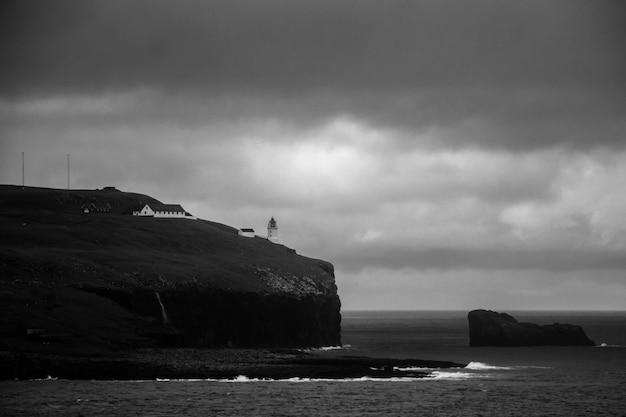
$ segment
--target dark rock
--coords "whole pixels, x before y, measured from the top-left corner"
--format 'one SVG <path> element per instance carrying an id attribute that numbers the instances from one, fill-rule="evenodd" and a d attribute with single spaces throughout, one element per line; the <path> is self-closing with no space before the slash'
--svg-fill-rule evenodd
<path id="1" fill-rule="evenodd" d="M 594 341 L 590 340 L 580 326 L 576 325 L 555 323 L 551 325 L 541 325 L 530 323 L 521 323 L 511 316 L 505 313 L 498 313 L 493 311 L 480 309 L 468 313 L 470 336 L 470 346 L 591 346 L 595 345 Z"/>

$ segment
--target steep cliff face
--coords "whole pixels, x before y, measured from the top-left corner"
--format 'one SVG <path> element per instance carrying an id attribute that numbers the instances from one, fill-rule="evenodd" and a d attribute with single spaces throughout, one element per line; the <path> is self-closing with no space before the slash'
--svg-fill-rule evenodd
<path id="1" fill-rule="evenodd" d="M 295 297 L 283 294 L 269 294 L 263 295 L 249 292 L 168 290 L 155 293 L 150 291 L 140 290 L 125 292 L 97 289 L 87 289 L 103 297 L 111 299 L 133 312 L 161 320 L 162 327 L 152 327 L 146 335 L 167 346 L 218 347 L 226 346 L 235 347 L 295 347 L 340 345 L 340 305 L 337 297 L 317 295 L 311 295 Z"/>
<path id="2" fill-rule="evenodd" d="M 549 345 L 556 346 L 593 346 L 595 343 L 589 339 L 581 327 L 576 325 L 555 323 L 551 325 L 540 325 L 532 323 L 521 323 L 511 316 L 505 313 L 499 313 L 487 310 L 474 310 L 468 313 L 470 336 L 470 346 L 545 346 Z"/>
<path id="3" fill-rule="evenodd" d="M 152 339 L 165 346 L 210 347 L 317 347 L 341 344 L 340 333 L 340 304 L 338 296 L 331 294 L 260 293 L 245 291 L 214 290 L 206 288 L 178 288 L 155 291 L 146 288 L 125 290 L 110 288 L 83 287 L 82 290 L 113 301 L 126 310 L 135 314 L 153 319 L 152 325 L 139 330 L 139 335 Z"/>
<path id="4" fill-rule="evenodd" d="M 126 214 L 144 203 L 156 201 L 151 197 L 112 190 L 106 191 L 36 189 L 0 186 L 0 233 L 4 236 L 0 258 L 1 302 L 5 311 L 0 320 L 0 331 L 10 343 L 40 344 L 46 342 L 61 347 L 85 345 L 114 347 L 167 345 L 172 346 L 232 346 L 245 347 L 268 346 L 319 346 L 340 344 L 340 302 L 335 283 L 333 267 L 330 263 L 297 255 L 293 249 L 258 238 L 240 237 L 234 228 L 203 220 L 142 218 Z M 79 209 L 84 202 L 108 203 L 112 208 L 111 213 L 85 214 Z"/>

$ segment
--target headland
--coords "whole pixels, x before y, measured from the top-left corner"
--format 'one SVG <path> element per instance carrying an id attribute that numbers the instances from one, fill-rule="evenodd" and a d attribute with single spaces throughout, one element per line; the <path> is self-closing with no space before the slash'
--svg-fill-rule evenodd
<path id="1" fill-rule="evenodd" d="M 242 374 L 261 377 L 299 376 L 344 377 L 394 374 L 392 362 L 362 358 L 326 358 L 297 349 L 341 345 L 341 306 L 331 262 L 301 256 L 293 249 L 264 238 L 242 236 L 237 228 L 183 214 L 181 218 L 132 215 L 147 205 L 169 207 L 152 197 L 108 187 L 98 190 L 68 190 L 0 185 L 0 306 L 0 348 L 1 378 L 36 378 L 52 376 L 84 379 L 134 379 L 138 378 L 231 377 Z"/>

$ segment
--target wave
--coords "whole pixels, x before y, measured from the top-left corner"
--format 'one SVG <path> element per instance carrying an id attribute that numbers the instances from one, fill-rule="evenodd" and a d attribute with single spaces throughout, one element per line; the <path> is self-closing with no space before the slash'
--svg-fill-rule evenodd
<path id="1" fill-rule="evenodd" d="M 284 382 L 293 383 L 320 382 L 406 382 L 423 380 L 426 378 L 414 377 L 396 377 L 382 378 L 363 376 L 365 377 L 351 378 L 309 378 L 295 377 L 282 379 L 262 378 L 251 378 L 244 375 L 240 375 L 236 377 L 228 379 L 214 379 L 210 378 L 206 379 L 179 379 L 157 378 L 156 382 L 208 382 L 231 383 L 257 383 L 261 382 L 268 383 Z"/>
<path id="2" fill-rule="evenodd" d="M 377 377 L 367 376 L 351 378 L 309 378 L 297 377 L 277 379 L 271 378 L 252 378 L 245 375 L 240 375 L 234 378 L 222 379 L 178 379 L 158 378 L 157 382 L 210 382 L 229 383 L 282 382 L 295 383 L 318 382 L 403 382 L 437 380 L 462 380 L 466 379 L 492 377 L 493 373 L 483 371 L 493 371 L 508 370 L 516 368 L 526 368 L 524 367 L 513 367 L 497 366 L 479 362 L 470 362 L 465 368 L 453 368 L 449 369 L 418 367 L 394 367 L 393 370 L 403 372 L 423 372 L 427 374 L 423 376 L 407 376 Z"/>
<path id="3" fill-rule="evenodd" d="M 419 367 L 395 367 L 392 369 L 396 371 L 407 372 L 432 372 L 432 371 L 437 368 Z M 376 368 L 370 368 L 373 370 L 379 370 Z"/>
<path id="4" fill-rule="evenodd" d="M 551 369 L 553 368 L 548 366 L 528 365 L 504 366 L 497 366 L 479 362 L 470 362 L 464 369 L 479 371 L 492 370 L 490 371 L 507 370 L 530 369 Z"/>
<path id="5" fill-rule="evenodd" d="M 512 367 L 508 367 L 491 365 L 485 363 L 479 362 L 470 362 L 465 368 L 465 369 L 481 371 L 484 370 L 508 370 L 513 369 Z"/>
<path id="6" fill-rule="evenodd" d="M 57 377 L 53 377 L 50 375 L 49 375 L 45 378 L 41 378 L 29 379 L 32 381 L 57 381 L 58 379 Z M 16 379 L 17 381 L 17 378 Z"/>
<path id="7" fill-rule="evenodd" d="M 156 378 L 156 382 L 227 382 L 231 383 L 238 382 L 269 382 L 280 381 L 280 379 L 262 378 L 251 378 L 244 375 L 240 375 L 233 378 L 224 379 L 210 378 L 202 379 L 204 378 Z M 136 382 L 142 382 L 141 380 Z"/>
<path id="8" fill-rule="evenodd" d="M 596 346 L 596 347 L 605 348 L 622 348 L 626 346 L 622 345 L 616 345 L 604 343 L 600 343 L 602 344 Z"/>
<path id="9" fill-rule="evenodd" d="M 214 382 L 221 381 L 218 379 L 213 379 L 209 378 L 205 379 L 197 378 L 156 378 L 156 382 Z M 134 382 L 150 382 L 153 380 L 134 380 L 136 381 L 131 381 Z"/>
<path id="10" fill-rule="evenodd" d="M 431 371 L 429 375 L 422 377 L 404 377 L 400 376 L 390 377 L 375 377 L 367 376 L 351 378 L 319 378 L 295 377 L 282 379 L 262 378 L 251 378 L 244 375 L 240 375 L 234 378 L 226 379 L 174 379 L 160 378 L 156 380 L 159 382 L 206 382 L 229 383 L 304 383 L 327 382 L 341 383 L 360 382 L 413 382 L 439 380 L 462 380 L 476 378 L 483 378 L 491 376 L 490 374 L 472 372 L 456 371 Z"/>
<path id="11" fill-rule="evenodd" d="M 308 348 L 298 349 L 301 351 L 306 353 L 311 352 L 323 352 L 337 350 L 346 350 L 351 349 L 351 345 L 347 344 L 346 345 L 340 346 L 327 346 L 316 348 Z"/>
<path id="12" fill-rule="evenodd" d="M 462 369 L 477 371 L 492 370 L 508 370 L 513 369 L 513 367 L 499 366 L 492 365 L 480 362 L 471 362 Z M 442 370 L 437 368 L 419 367 L 394 367 L 394 370 L 405 372 L 431 372 L 434 370 Z"/>
<path id="13" fill-rule="evenodd" d="M 490 377 L 490 374 L 476 373 L 471 372 L 455 371 L 434 371 L 427 377 L 424 379 L 433 380 L 463 380 L 477 378 L 483 378 Z"/>

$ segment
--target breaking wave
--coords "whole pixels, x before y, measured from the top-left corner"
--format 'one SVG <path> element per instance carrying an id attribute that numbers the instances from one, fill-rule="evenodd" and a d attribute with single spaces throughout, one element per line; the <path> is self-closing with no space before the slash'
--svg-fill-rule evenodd
<path id="1" fill-rule="evenodd" d="M 267 383 L 278 382 L 302 383 L 311 382 L 404 382 L 438 380 L 463 380 L 475 378 L 485 378 L 494 376 L 493 372 L 515 369 L 514 367 L 498 366 L 480 362 L 470 362 L 465 368 L 438 369 L 421 367 L 394 367 L 394 371 L 407 372 L 424 372 L 426 375 L 420 376 L 412 375 L 408 376 L 378 377 L 367 376 L 351 378 L 319 378 L 297 377 L 279 379 L 269 378 L 254 378 L 242 375 L 233 378 L 223 379 L 174 379 L 160 378 L 156 381 L 163 382 L 208 382 L 231 383 L 248 383 L 263 382 Z"/>
<path id="2" fill-rule="evenodd" d="M 309 378 L 295 377 L 282 379 L 260 378 L 251 378 L 244 375 L 240 375 L 236 377 L 228 379 L 178 379 L 158 378 L 156 382 L 208 382 L 231 383 L 248 383 L 263 382 L 267 383 L 284 382 L 296 383 L 319 382 L 406 382 L 423 380 L 426 378 L 412 377 L 396 377 L 382 378 L 363 376 L 365 377 L 351 378 Z"/>
<path id="3" fill-rule="evenodd" d="M 434 380 L 463 380 L 475 378 L 483 378 L 490 377 L 490 374 L 482 374 L 469 372 L 457 371 L 434 371 L 425 379 Z"/>
<path id="4" fill-rule="evenodd" d="M 326 346 L 318 348 L 309 348 L 299 349 L 300 351 L 305 352 L 323 352 L 337 350 L 347 350 L 351 348 L 351 345 L 347 344 L 346 345 L 340 346 Z"/>
<path id="5" fill-rule="evenodd" d="M 251 378 L 244 375 L 240 375 L 234 378 L 226 379 L 174 379 L 160 378 L 156 380 L 159 382 L 206 382 L 229 383 L 294 383 L 329 382 L 408 382 L 439 380 L 462 380 L 474 378 L 483 378 L 491 376 L 490 374 L 472 372 L 456 371 L 433 371 L 429 374 L 422 377 L 409 376 L 405 377 L 400 376 L 390 377 L 375 377 L 367 376 L 352 378 L 318 378 L 296 377 L 282 379 L 260 378 Z"/>
<path id="6" fill-rule="evenodd" d="M 617 345 L 613 344 L 601 343 L 601 344 L 596 346 L 596 347 L 605 348 L 619 348 L 626 347 L 623 345 Z"/>
<path id="7" fill-rule="evenodd" d="M 41 378 L 31 379 L 34 381 L 56 381 L 59 379 L 56 377 L 54 377 L 50 375 L 49 375 L 45 378 Z"/>
<path id="8" fill-rule="evenodd" d="M 486 364 L 487 363 L 477 362 L 471 362 L 464 368 L 470 370 L 475 370 L 479 371 L 484 370 L 508 370 L 513 369 L 510 367 L 498 366 Z"/>

